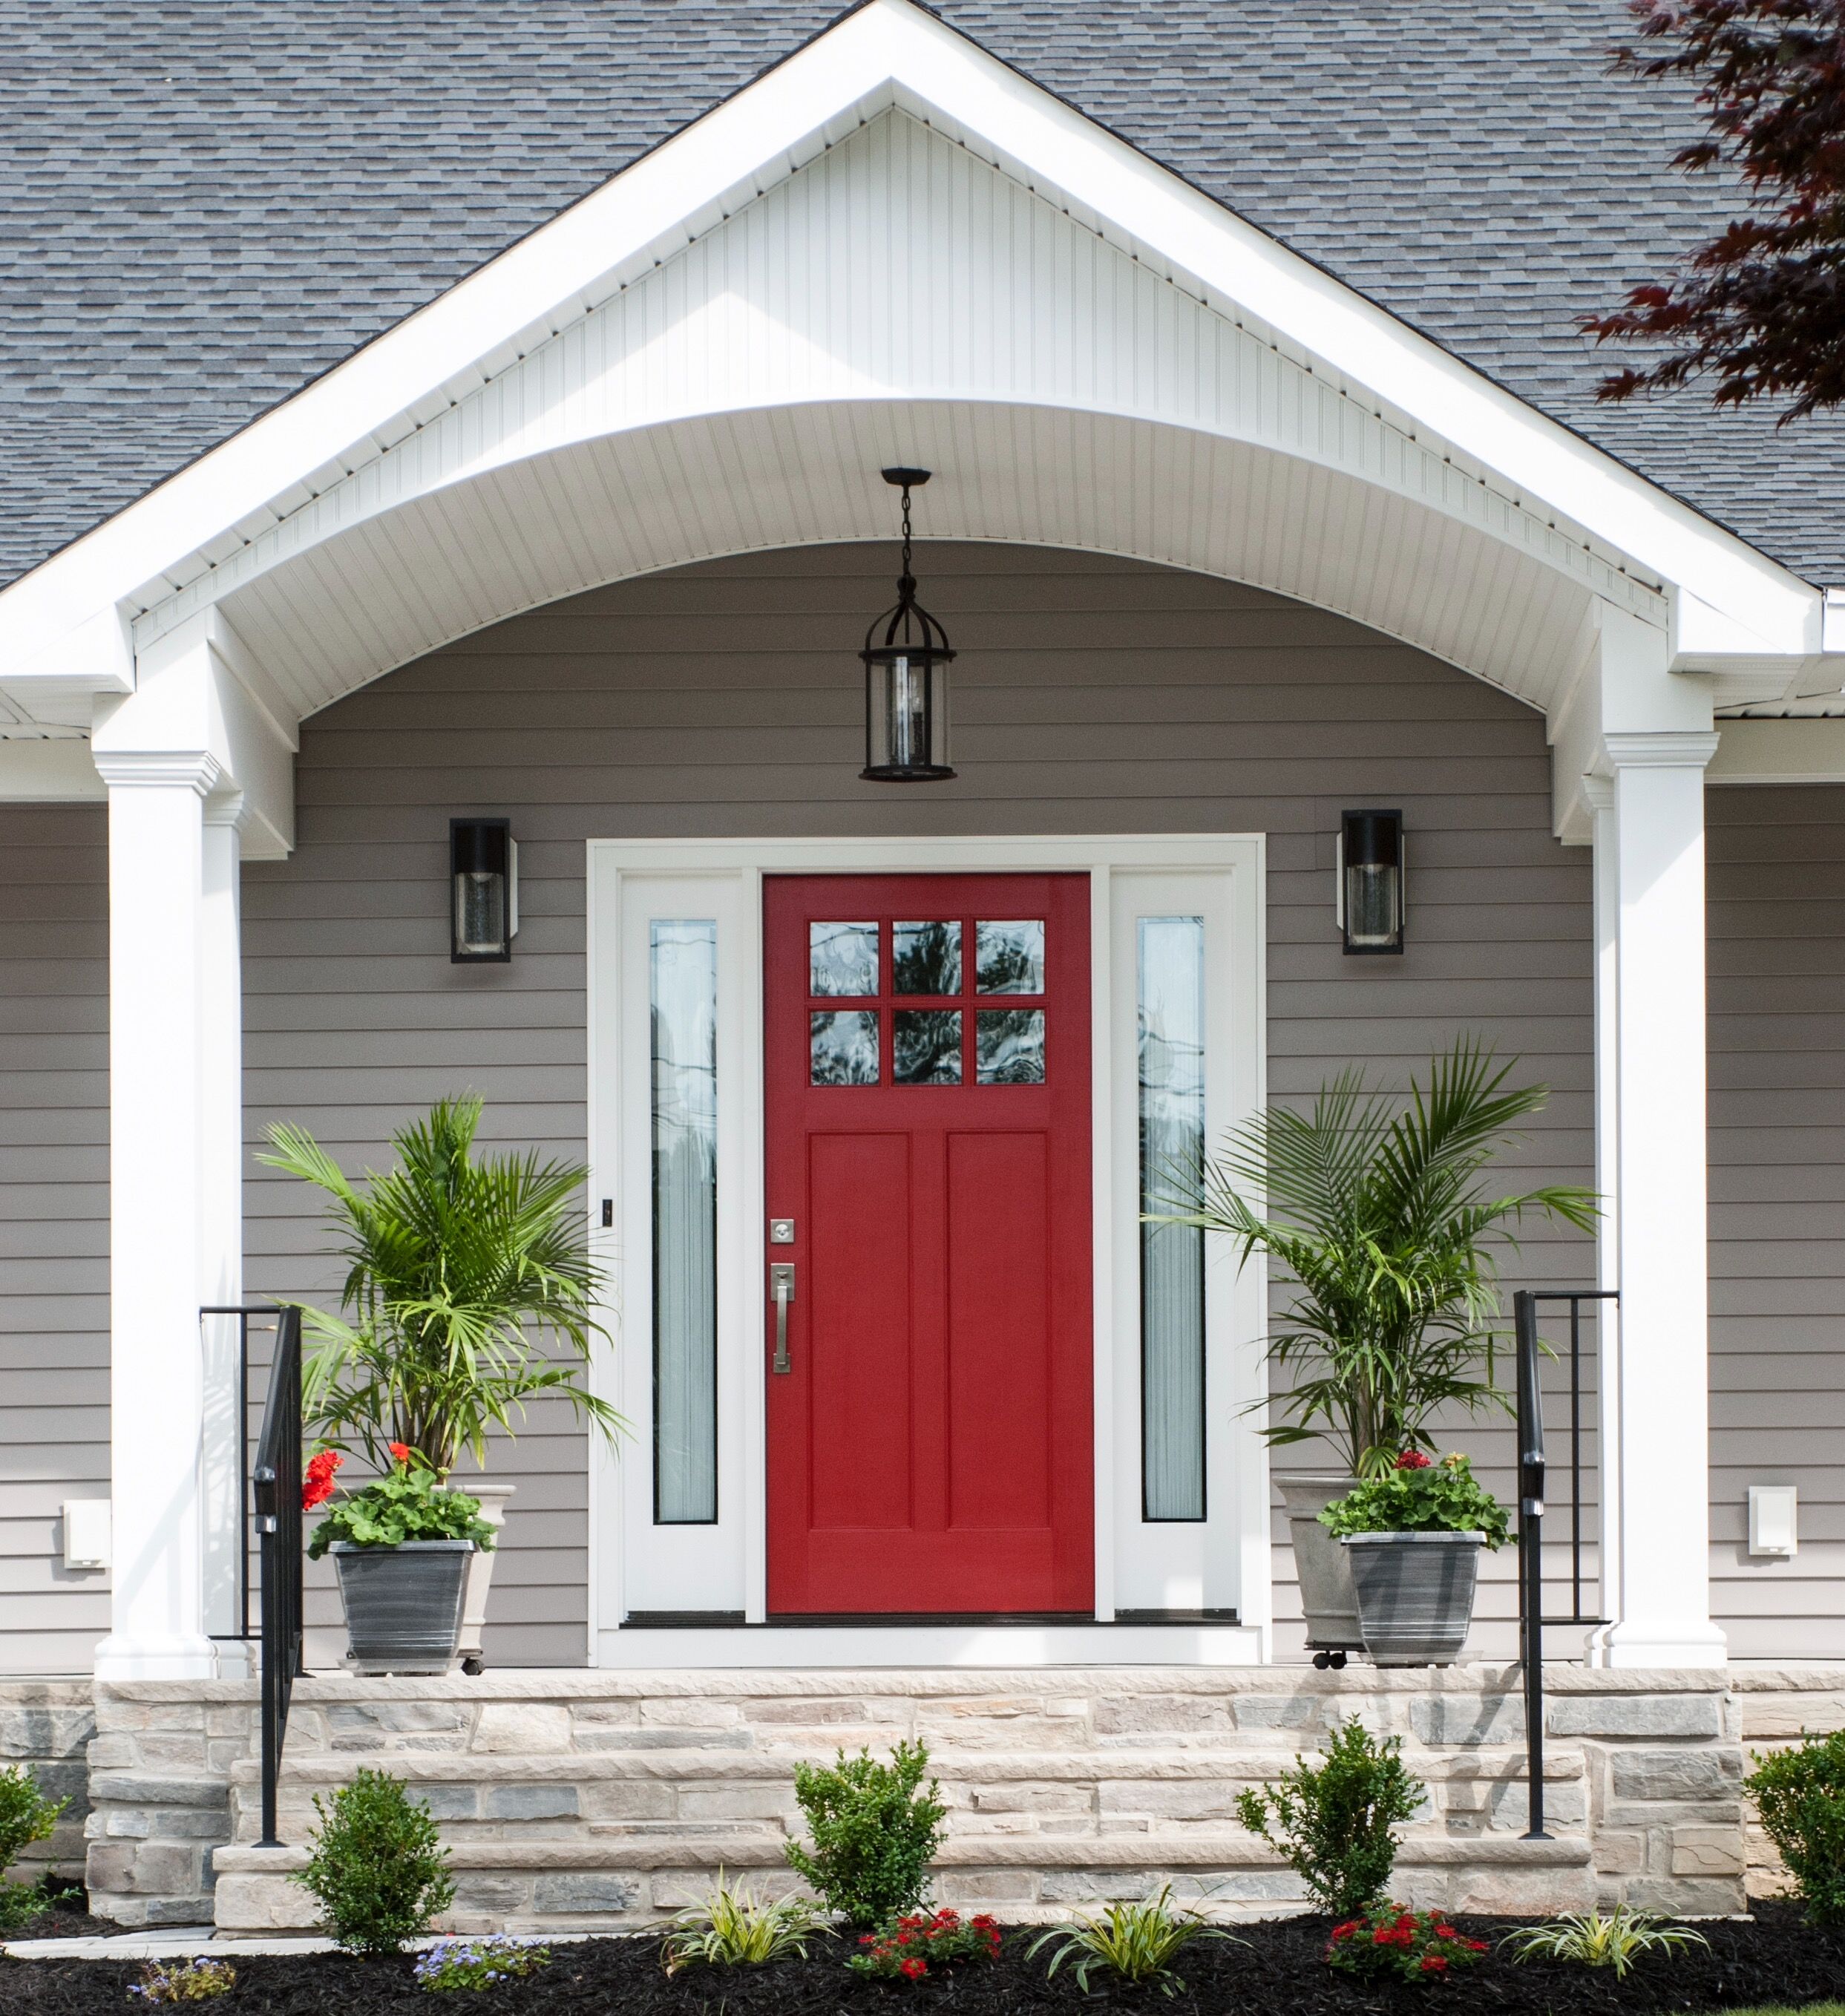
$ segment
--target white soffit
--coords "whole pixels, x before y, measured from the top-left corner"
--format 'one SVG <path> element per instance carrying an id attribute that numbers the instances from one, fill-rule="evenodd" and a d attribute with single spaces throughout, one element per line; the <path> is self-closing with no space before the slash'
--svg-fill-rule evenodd
<path id="1" fill-rule="evenodd" d="M 981 398 L 1211 434 L 1315 463 L 1333 519 L 1365 514 L 1339 484 L 1381 485 L 1409 511 L 1447 519 L 1458 554 L 1484 536 L 1583 596 L 1598 592 L 1663 621 L 1662 592 L 1693 581 L 1720 633 L 1775 654 L 1816 646 L 1819 599 L 1804 582 L 1502 390 L 904 0 L 872 0 L 825 34 L 366 349 L 0 595 L 0 673 L 122 680 L 113 612 L 132 609 L 150 637 L 211 599 L 232 601 L 246 628 L 245 598 L 269 569 L 297 577 L 257 599 L 293 602 L 297 621 L 326 622 L 330 590 L 350 630 L 340 691 L 412 654 L 329 563 L 336 545 L 353 570 L 423 564 L 404 514 L 492 474 L 481 509 L 538 579 L 573 532 L 549 509 L 552 456 L 610 434 L 800 403 Z M 871 286 L 876 263 L 921 260 L 967 279 L 978 308 L 1015 310 L 1023 287 L 1038 311 L 1026 337 L 1016 313 L 944 315 L 940 330 L 908 322 L 903 358 L 888 343 L 916 299 Z M 768 527 L 757 544 L 883 531 L 888 502 L 833 535 Z M 1472 561 L 1466 576 L 1423 575 L 1414 599 L 1473 599 Z M 881 223 L 874 215 L 880 146 L 906 171 Z M 818 301 L 789 290 L 790 256 L 828 268 Z M 847 236 L 776 243 L 771 208 L 780 215 Z M 585 553 L 574 587 L 616 577 L 615 556 Z M 301 664 L 305 707 L 335 696 Z M 1083 342 L 1060 311 L 1088 292 Z M 352 530 L 376 518 L 375 550 L 360 553 Z M 1538 671 L 1513 688 L 1546 705 Z M 1069 473 L 1054 464 L 1018 473 L 1055 483 Z M 672 560 L 707 549 L 694 527 Z M 865 122 L 898 103 L 911 117 Z M 1139 537 L 1119 551 L 1173 545 Z M 832 318 L 817 339 L 809 310 Z"/>

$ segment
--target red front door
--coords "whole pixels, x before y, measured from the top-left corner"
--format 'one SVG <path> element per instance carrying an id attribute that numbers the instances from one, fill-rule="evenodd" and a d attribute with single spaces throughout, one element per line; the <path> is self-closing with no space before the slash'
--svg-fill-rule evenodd
<path id="1" fill-rule="evenodd" d="M 1088 880 L 1074 874 L 772 877 L 765 884 L 767 1197 L 771 1222 L 792 1219 L 792 1241 L 768 1245 L 768 1262 L 794 1269 L 786 1371 L 775 1370 L 775 1307 L 765 1292 L 769 1611 L 780 1615 L 1088 1613 L 1093 1605 Z"/>

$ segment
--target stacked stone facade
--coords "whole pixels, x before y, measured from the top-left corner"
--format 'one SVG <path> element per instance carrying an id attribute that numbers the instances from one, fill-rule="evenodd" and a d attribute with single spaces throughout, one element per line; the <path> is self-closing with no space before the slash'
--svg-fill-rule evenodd
<path id="1" fill-rule="evenodd" d="M 49 1870 L 76 1879 L 85 1873 L 85 1825 L 89 1809 L 86 1758 L 95 1730 L 90 1683 L 86 1680 L 20 1679 L 0 1681 L 0 1769 L 28 1766 L 45 1797 L 66 1802 L 52 1835 L 27 1849 L 9 1874 L 12 1880 L 32 1881 Z"/>

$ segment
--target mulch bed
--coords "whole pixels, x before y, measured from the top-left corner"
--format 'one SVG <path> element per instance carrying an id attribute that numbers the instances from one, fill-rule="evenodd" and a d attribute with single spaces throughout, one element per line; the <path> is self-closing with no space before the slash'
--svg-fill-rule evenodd
<path id="1" fill-rule="evenodd" d="M 614 1937 L 556 1946 L 552 1966 L 534 1978 L 451 2000 L 459 2007 L 497 2013 L 592 2011 L 602 2016 L 817 2016 L 913 2010 L 917 2016 L 1058 2016 L 1105 2003 L 1188 2016 L 1358 2016 L 1463 2004 L 1472 2016 L 1615 2016 L 1615 2012 L 1713 2011 L 1758 2003 L 1804 2004 L 1845 1996 L 1845 1932 L 1812 1929 L 1791 1906 L 1758 1904 L 1757 1921 L 1704 1924 L 1710 1950 L 1645 1957 L 1620 1985 L 1609 1972 L 1492 1956 L 1464 1974 L 1422 1983 L 1368 1987 L 1321 1964 L 1328 1921 L 1297 1919 L 1242 1927 L 1247 1945 L 1203 1942 L 1181 1959 L 1187 1988 L 1168 1999 L 1155 1989 L 1100 1990 L 1085 1999 L 1064 1974 L 1047 1983 L 1042 1963 L 1024 1958 L 1031 1934 L 1012 1933 L 999 1962 L 937 1975 L 915 1985 L 866 1982 L 847 1972 L 834 1956 L 752 1969 L 690 1971 L 669 1982 L 660 1968 L 656 1939 Z M 371 2016 L 433 2006 L 411 1976 L 411 1960 L 361 1963 L 335 1955 L 232 1957 L 238 1978 L 232 1996 L 206 2006 L 227 2016 Z M 0 1962 L 0 2010 L 10 2016 L 118 2016 L 141 1970 L 132 1962 L 45 1961 Z M 1497 1938 L 1505 1921 L 1462 1918 L 1473 1937 Z"/>

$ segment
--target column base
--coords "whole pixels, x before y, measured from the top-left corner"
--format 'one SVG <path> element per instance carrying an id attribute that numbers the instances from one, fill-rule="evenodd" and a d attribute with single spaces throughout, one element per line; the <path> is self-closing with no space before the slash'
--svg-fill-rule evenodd
<path id="1" fill-rule="evenodd" d="M 1625 1619 L 1599 1627 L 1590 1635 L 1585 1647 L 1585 1664 L 1592 1668 L 1660 1670 L 1721 1668 L 1728 1664 L 1727 1638 L 1721 1630 L 1707 1620 L 1642 1619 Z"/>
<path id="2" fill-rule="evenodd" d="M 210 1679 L 221 1676 L 218 1647 L 209 1637 L 185 1634 L 111 1633 L 98 1644 L 95 1660 L 95 1676 L 99 1682 Z"/>

